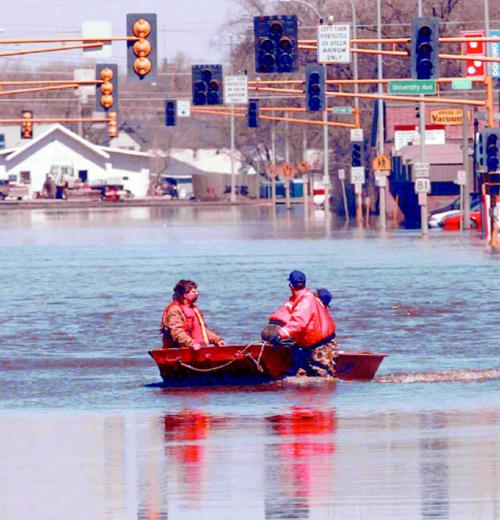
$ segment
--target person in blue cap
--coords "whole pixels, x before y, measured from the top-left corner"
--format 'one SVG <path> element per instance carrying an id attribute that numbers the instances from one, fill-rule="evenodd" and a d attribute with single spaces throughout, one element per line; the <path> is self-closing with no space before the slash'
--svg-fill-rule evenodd
<path id="1" fill-rule="evenodd" d="M 263 338 L 278 346 L 286 342 L 291 342 L 294 361 L 294 370 L 309 375 L 335 375 L 335 360 L 337 349 L 335 338 L 335 324 L 328 309 L 331 298 L 331 294 L 325 289 L 320 290 L 319 294 L 314 294 L 306 285 L 306 275 L 301 271 L 295 270 L 289 273 L 288 279 L 291 295 L 287 302 L 270 316 L 270 323 L 273 319 L 282 324 L 271 337 Z"/>

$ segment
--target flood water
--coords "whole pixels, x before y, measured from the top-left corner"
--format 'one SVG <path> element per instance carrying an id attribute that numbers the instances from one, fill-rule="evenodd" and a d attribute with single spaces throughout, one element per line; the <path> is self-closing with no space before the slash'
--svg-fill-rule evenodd
<path id="1" fill-rule="evenodd" d="M 418 231 L 358 229 L 325 223 L 322 212 L 315 212 L 306 223 L 300 207 L 273 213 L 269 207 L 182 207 L 69 210 L 0 210 L 0 311 L 0 519 L 56 519 L 297 518 L 500 518 L 500 340 L 498 335 L 500 256 L 490 252 L 478 235 L 433 231 L 423 240 Z M 287 273 L 295 268 L 305 271 L 311 288 L 327 287 L 331 292 L 341 349 L 387 352 L 374 383 L 330 383 L 287 381 L 256 387 L 170 389 L 147 386 L 161 379 L 146 351 L 159 347 L 158 322 L 179 278 L 196 279 L 200 292 L 199 302 L 209 325 L 231 343 L 257 340 L 268 315 L 288 297 Z"/>

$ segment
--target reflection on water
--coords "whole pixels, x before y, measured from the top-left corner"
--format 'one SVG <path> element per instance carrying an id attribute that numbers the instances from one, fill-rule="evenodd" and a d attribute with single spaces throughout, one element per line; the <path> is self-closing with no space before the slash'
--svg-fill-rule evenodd
<path id="1" fill-rule="evenodd" d="M 0 250 L 3 280 L 0 291 L 0 518 L 10 520 L 215 518 L 219 519 L 304 518 L 499 518 L 500 448 L 498 330 L 498 298 L 495 290 L 485 290 L 485 281 L 494 278 L 500 256 L 484 255 L 484 243 L 473 235 L 431 233 L 428 240 L 421 240 L 418 232 L 362 230 L 326 222 L 321 214 L 306 221 L 298 208 L 273 212 L 269 207 L 227 208 L 117 208 L 101 210 L 0 212 Z M 146 351 L 159 346 L 158 321 L 176 280 L 193 277 L 200 283 L 200 302 L 210 326 L 231 342 L 250 342 L 257 338 L 268 314 L 287 297 L 286 273 L 296 268 L 307 272 L 312 288 L 327 286 L 335 296 L 333 306 L 342 350 L 377 350 L 387 353 L 376 383 L 340 383 L 327 387 L 282 382 L 254 387 L 167 390 L 144 385 L 161 379 Z"/>
<path id="2" fill-rule="evenodd" d="M 496 518 L 500 505 L 500 436 L 500 417 L 495 412 L 484 410 L 467 414 L 381 414 L 359 418 L 339 417 L 333 408 L 308 408 L 305 398 L 302 406 L 284 407 L 281 412 L 270 415 L 212 415 L 198 408 L 155 414 L 102 415 L 97 414 L 11 415 L 0 416 L 0 470 L 3 476 L 0 488 L 0 516 L 7 519 L 67 519 L 69 510 L 74 520 L 213 518 L 221 519 L 326 518 Z"/>

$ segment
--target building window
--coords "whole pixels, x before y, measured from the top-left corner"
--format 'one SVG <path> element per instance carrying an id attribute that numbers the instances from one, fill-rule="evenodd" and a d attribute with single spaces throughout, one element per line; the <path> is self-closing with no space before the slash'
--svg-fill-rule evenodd
<path id="1" fill-rule="evenodd" d="M 78 172 L 78 176 L 83 183 L 87 183 L 88 179 L 88 171 L 86 170 L 79 170 Z"/>
<path id="2" fill-rule="evenodd" d="M 21 171 L 20 174 L 20 183 L 23 184 L 30 184 L 31 182 L 31 176 L 30 171 Z"/>

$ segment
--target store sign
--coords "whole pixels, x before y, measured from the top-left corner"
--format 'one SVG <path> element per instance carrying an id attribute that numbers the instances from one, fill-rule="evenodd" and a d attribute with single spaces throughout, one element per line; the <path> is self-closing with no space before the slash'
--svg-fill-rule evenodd
<path id="1" fill-rule="evenodd" d="M 440 124 L 450 126 L 459 125 L 463 125 L 463 109 L 441 109 L 437 110 L 430 111 L 430 122 L 433 124 Z"/>
<path id="2" fill-rule="evenodd" d="M 415 130 L 402 130 L 394 132 L 394 145 L 395 151 L 399 151 L 402 148 L 409 145 L 418 145 L 420 142 L 420 136 L 418 130 L 414 129 Z M 425 144 L 445 144 L 445 129 L 434 129 L 432 130 L 426 130 L 425 135 Z"/>

